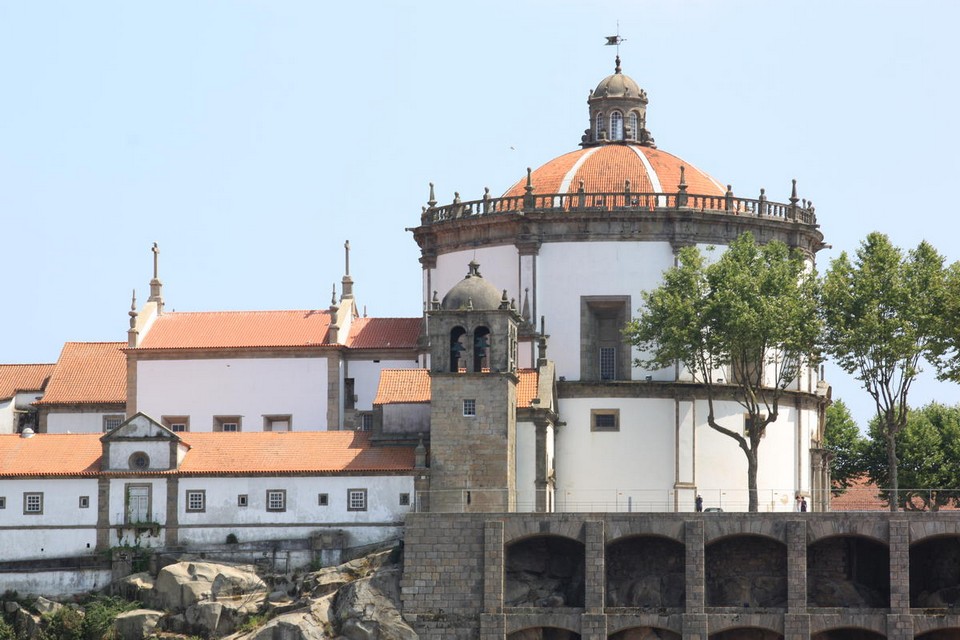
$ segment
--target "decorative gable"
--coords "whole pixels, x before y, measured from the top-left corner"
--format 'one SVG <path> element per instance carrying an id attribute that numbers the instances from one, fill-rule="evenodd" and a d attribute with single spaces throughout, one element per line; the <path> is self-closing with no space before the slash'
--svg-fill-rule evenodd
<path id="1" fill-rule="evenodd" d="M 137 413 L 100 438 L 103 451 L 101 460 L 102 471 L 144 473 L 168 471 L 177 468 L 179 459 L 183 457 L 178 455 L 180 448 L 186 446 L 178 435 L 143 413 Z"/>

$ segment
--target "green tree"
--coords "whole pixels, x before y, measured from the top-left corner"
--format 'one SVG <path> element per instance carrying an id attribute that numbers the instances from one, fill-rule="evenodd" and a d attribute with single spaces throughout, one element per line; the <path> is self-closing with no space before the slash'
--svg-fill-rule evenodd
<path id="1" fill-rule="evenodd" d="M 897 492 L 887 491 L 881 493 L 889 502 L 896 494 L 899 507 L 910 510 L 937 510 L 948 502 L 960 506 L 960 493 L 956 489 L 960 484 L 960 406 L 948 407 L 938 403 L 931 403 L 918 410 L 910 410 L 904 427 L 895 435 L 900 462 L 898 472 L 902 489 Z M 870 425 L 871 437 L 864 450 L 864 462 L 871 480 L 880 488 L 889 486 L 889 470 L 886 461 L 885 433 L 880 419 L 874 418 Z"/>
<path id="2" fill-rule="evenodd" d="M 637 366 L 660 368 L 683 364 L 705 388 L 708 405 L 708 426 L 736 441 L 746 457 L 750 511 L 758 511 L 757 479 L 759 447 L 767 427 L 778 419 L 780 399 L 801 368 L 816 353 L 820 327 L 817 311 L 817 279 L 799 252 L 793 252 L 781 241 L 759 245 L 748 232 L 734 241 L 715 263 L 709 264 L 695 246 L 680 249 L 677 266 L 665 272 L 661 287 L 643 294 L 644 307 L 624 331 L 629 341 L 648 355 L 635 361 Z M 743 432 L 723 427 L 716 419 L 715 400 L 734 399 L 747 413 Z"/>
<path id="3" fill-rule="evenodd" d="M 899 486 L 896 436 L 906 425 L 908 393 L 920 370 L 919 363 L 922 357 L 931 355 L 944 299 L 944 279 L 943 258 L 925 241 L 906 256 L 882 234 L 873 232 L 863 241 L 852 263 L 845 251 L 833 262 L 824 279 L 822 312 L 825 324 L 825 349 L 843 369 L 857 378 L 874 400 L 877 416 L 886 447 L 888 487 L 896 494 Z M 890 500 L 890 511 L 896 511 L 899 500 Z"/>
<path id="4" fill-rule="evenodd" d="M 833 483 L 835 496 L 842 493 L 851 485 L 852 481 L 866 473 L 864 457 L 867 439 L 860 434 L 860 430 L 843 401 L 838 398 L 826 410 L 826 414 L 823 446 L 833 454 L 831 465 L 831 479 Z"/>

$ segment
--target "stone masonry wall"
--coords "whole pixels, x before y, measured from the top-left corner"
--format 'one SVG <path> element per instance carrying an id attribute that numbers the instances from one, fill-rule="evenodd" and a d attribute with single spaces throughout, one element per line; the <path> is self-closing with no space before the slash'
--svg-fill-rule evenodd
<path id="1" fill-rule="evenodd" d="M 529 629 L 547 628 L 564 629 L 586 640 L 604 640 L 634 636 L 629 630 L 654 629 L 663 637 L 703 640 L 738 636 L 742 631 L 790 640 L 803 640 L 838 629 L 860 629 L 874 632 L 890 640 L 907 640 L 923 633 L 937 632 L 960 638 L 960 615 L 952 608 L 929 609 L 909 608 L 911 547 L 924 540 L 960 538 L 960 515 L 943 513 L 801 514 L 429 514 L 410 514 L 407 521 L 404 576 L 401 584 L 404 615 L 424 640 L 502 640 Z M 837 537 L 875 542 L 888 551 L 890 592 L 882 607 L 864 607 L 860 601 L 830 608 L 814 607 L 807 599 L 807 554 L 810 547 Z M 559 599 L 543 599 L 540 606 L 506 606 L 507 564 L 507 556 L 524 548 L 542 549 L 529 541 L 565 537 L 577 545 L 547 545 L 554 549 L 576 549 L 583 553 L 584 605 L 574 607 Z M 652 545 L 650 549 L 663 548 L 664 537 L 682 545 L 682 570 L 677 559 L 671 560 L 669 574 L 685 580 L 683 606 L 621 606 L 615 606 L 607 597 L 607 554 L 616 562 L 618 545 Z M 774 548 L 785 549 L 787 561 L 771 563 L 768 581 L 786 585 L 786 598 L 771 607 L 708 606 L 709 582 L 723 583 L 725 571 L 734 582 L 744 577 L 736 562 L 708 558 L 719 549 L 736 549 L 742 559 L 750 542 L 758 537 Z M 842 544 L 819 547 L 842 563 Z M 665 599 L 671 605 L 678 601 L 674 595 Z M 871 556 L 858 554 L 858 563 Z M 644 589 L 655 583 L 646 579 Z"/>

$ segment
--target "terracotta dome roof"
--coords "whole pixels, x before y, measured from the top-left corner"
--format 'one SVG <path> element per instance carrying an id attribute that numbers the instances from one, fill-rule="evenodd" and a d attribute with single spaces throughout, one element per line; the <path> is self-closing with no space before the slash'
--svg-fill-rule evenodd
<path id="1" fill-rule="evenodd" d="M 672 154 L 652 147 L 630 144 L 610 144 L 590 147 L 568 153 L 553 159 L 532 172 L 531 180 L 535 194 L 576 193 L 582 179 L 586 193 L 623 193 L 626 180 L 630 180 L 630 190 L 635 193 L 672 193 L 677 191 L 680 180 L 680 167 L 685 166 L 685 178 L 688 194 L 722 196 L 727 192 L 722 184 L 707 174 Z M 522 178 L 505 192 L 503 196 L 521 196 L 525 193 L 526 178 Z"/>
<path id="2" fill-rule="evenodd" d="M 472 261 L 469 265 L 469 271 L 465 278 L 451 288 L 442 300 L 441 308 L 445 310 L 459 310 L 463 309 L 484 310 L 498 309 L 502 301 L 502 294 L 497 288 L 479 274 L 479 265 Z"/>

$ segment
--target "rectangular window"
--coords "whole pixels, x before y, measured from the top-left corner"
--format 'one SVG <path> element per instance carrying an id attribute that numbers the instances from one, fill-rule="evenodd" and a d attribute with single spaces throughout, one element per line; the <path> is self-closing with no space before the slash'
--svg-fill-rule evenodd
<path id="1" fill-rule="evenodd" d="M 373 427 L 373 421 L 374 415 L 370 412 L 359 413 L 358 431 L 371 431 Z"/>
<path id="2" fill-rule="evenodd" d="M 267 511 L 276 512 L 281 512 L 286 510 L 286 490 L 268 490 L 266 493 L 266 507 Z"/>
<path id="3" fill-rule="evenodd" d="M 237 498 L 237 507 L 248 507 L 248 494 L 239 494 Z"/>
<path id="4" fill-rule="evenodd" d="M 214 432 L 237 432 L 241 431 L 241 416 L 214 416 Z"/>
<path id="5" fill-rule="evenodd" d="M 125 488 L 126 512 L 126 524 L 136 524 L 150 522 L 152 517 L 151 510 L 151 485 L 147 484 L 128 484 Z"/>
<path id="6" fill-rule="evenodd" d="M 319 493 L 318 496 L 318 506 L 329 506 L 329 495 L 326 493 Z"/>
<path id="7" fill-rule="evenodd" d="M 264 431 L 271 432 L 284 432 L 291 431 L 292 421 L 292 415 L 264 415 Z"/>
<path id="8" fill-rule="evenodd" d="M 32 492 L 30 493 L 24 493 L 24 514 L 29 515 L 39 515 L 43 513 L 43 492 Z"/>
<path id="9" fill-rule="evenodd" d="M 356 404 L 357 398 L 355 394 L 355 382 L 354 378 L 344 378 L 344 408 L 347 410 L 354 409 Z"/>
<path id="10" fill-rule="evenodd" d="M 89 508 L 89 496 L 80 496 L 79 499 L 79 508 L 84 509 Z"/>
<path id="11" fill-rule="evenodd" d="M 189 416 L 162 416 L 161 421 L 164 427 L 176 433 L 185 432 L 189 432 Z"/>
<path id="12" fill-rule="evenodd" d="M 463 399 L 463 416 L 476 416 L 476 399 Z"/>
<path id="13" fill-rule="evenodd" d="M 6 498 L 4 497 L 0 497 L 0 509 L 5 509 L 6 507 Z"/>
<path id="14" fill-rule="evenodd" d="M 593 409 L 591 412 L 591 431 L 619 431 L 619 409 Z"/>
<path id="15" fill-rule="evenodd" d="M 348 511 L 367 511 L 367 489 L 348 489 Z"/>
<path id="16" fill-rule="evenodd" d="M 205 512 L 205 490 L 190 490 L 186 492 L 186 512 Z"/>
<path id="17" fill-rule="evenodd" d="M 125 419 L 125 415 L 107 415 L 103 417 L 103 432 L 107 432 L 111 431 L 119 426 Z"/>
<path id="18" fill-rule="evenodd" d="M 410 493 L 400 493 L 399 498 L 399 506 L 410 506 Z"/>
<path id="19" fill-rule="evenodd" d="M 616 379 L 616 348 L 612 347 L 599 347 L 599 364 L 601 380 L 612 380 Z"/>

